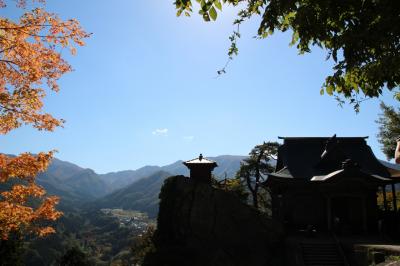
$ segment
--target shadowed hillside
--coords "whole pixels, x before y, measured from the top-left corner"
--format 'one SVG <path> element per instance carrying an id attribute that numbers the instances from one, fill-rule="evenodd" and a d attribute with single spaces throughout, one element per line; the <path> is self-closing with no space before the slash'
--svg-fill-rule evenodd
<path id="1" fill-rule="evenodd" d="M 99 178 L 97 174 L 92 170 L 82 168 L 74 164 L 56 159 L 53 160 L 47 171 L 38 175 L 37 179 L 37 183 L 46 189 L 47 193 L 60 196 L 62 200 L 61 205 L 66 204 L 77 204 L 104 196 L 111 191 L 105 182 Z"/>

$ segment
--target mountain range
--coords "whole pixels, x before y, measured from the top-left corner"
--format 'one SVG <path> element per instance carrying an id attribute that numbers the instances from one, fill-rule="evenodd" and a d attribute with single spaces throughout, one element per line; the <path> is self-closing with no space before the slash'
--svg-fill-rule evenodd
<path id="1" fill-rule="evenodd" d="M 179 161 L 165 166 L 145 166 L 135 170 L 128 170 L 103 174 L 98 174 L 91 169 L 83 168 L 69 162 L 64 161 L 54 158 L 46 172 L 40 174 L 37 178 L 37 183 L 45 188 L 49 194 L 57 195 L 61 197 L 60 206 L 61 209 L 68 209 L 72 206 L 76 207 L 83 206 L 93 208 L 118 208 L 131 209 L 148 212 L 150 216 L 156 215 L 158 208 L 158 194 L 165 178 L 174 175 L 189 175 L 188 169 L 183 165 L 183 161 Z M 216 161 L 218 166 L 212 173 L 218 178 L 229 177 L 233 177 L 240 166 L 240 162 L 247 157 L 243 156 L 223 155 L 215 157 L 209 157 L 209 159 Z"/>

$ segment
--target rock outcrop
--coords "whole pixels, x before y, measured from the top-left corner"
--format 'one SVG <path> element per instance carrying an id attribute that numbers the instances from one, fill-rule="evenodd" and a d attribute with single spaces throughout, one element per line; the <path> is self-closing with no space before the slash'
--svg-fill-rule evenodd
<path id="1" fill-rule="evenodd" d="M 283 231 L 281 226 L 240 201 L 237 197 L 228 192 L 217 189 L 206 183 L 196 182 L 192 179 L 182 176 L 175 176 L 166 179 L 160 194 L 160 204 L 157 229 L 154 237 L 155 251 L 147 256 L 145 260 L 145 265 L 209 265 L 228 266 L 241 265 L 280 265 L 279 261 L 282 257 L 280 253 L 283 236 Z"/>

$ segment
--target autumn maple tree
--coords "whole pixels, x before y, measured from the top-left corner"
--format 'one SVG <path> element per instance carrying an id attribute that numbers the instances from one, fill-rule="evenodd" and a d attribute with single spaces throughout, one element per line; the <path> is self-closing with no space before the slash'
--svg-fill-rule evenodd
<path id="1" fill-rule="evenodd" d="M 64 123 L 63 119 L 58 119 L 43 111 L 43 99 L 48 91 L 58 91 L 57 81 L 64 74 L 72 70 L 70 65 L 61 56 L 60 49 L 67 48 L 75 55 L 75 47 L 84 45 L 83 39 L 89 37 L 76 20 L 62 20 L 55 14 L 50 13 L 41 8 L 36 8 L 31 11 L 26 11 L 17 22 L 0 15 L 0 134 L 6 134 L 23 125 L 30 125 L 39 130 L 52 131 Z M 55 207 L 59 199 L 54 196 L 47 196 L 45 190 L 35 183 L 35 178 L 38 173 L 46 170 L 53 156 L 53 151 L 36 154 L 24 153 L 14 157 L 0 154 L 0 238 L 7 239 L 10 232 L 17 231 L 25 233 L 34 233 L 42 236 L 54 232 L 52 227 L 46 225 L 46 221 L 53 221 L 61 216 L 61 212 L 57 211 Z M 17 6 L 25 10 L 27 5 L 26 0 L 16 0 Z M 7 7 L 8 1 L 0 0 L 0 10 Z M 44 6 L 44 0 L 38 0 L 39 4 Z"/>

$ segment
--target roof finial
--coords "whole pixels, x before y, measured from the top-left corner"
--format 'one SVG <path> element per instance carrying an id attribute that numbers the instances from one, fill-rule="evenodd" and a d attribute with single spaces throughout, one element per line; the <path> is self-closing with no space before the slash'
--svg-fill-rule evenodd
<path id="1" fill-rule="evenodd" d="M 324 158 L 329 152 L 335 148 L 338 143 L 338 141 L 335 133 L 332 137 L 327 140 L 325 144 L 325 148 L 322 154 L 321 153 L 321 158 Z"/>
<path id="2" fill-rule="evenodd" d="M 200 152 L 199 158 L 200 162 L 203 158 L 203 156 Z"/>

